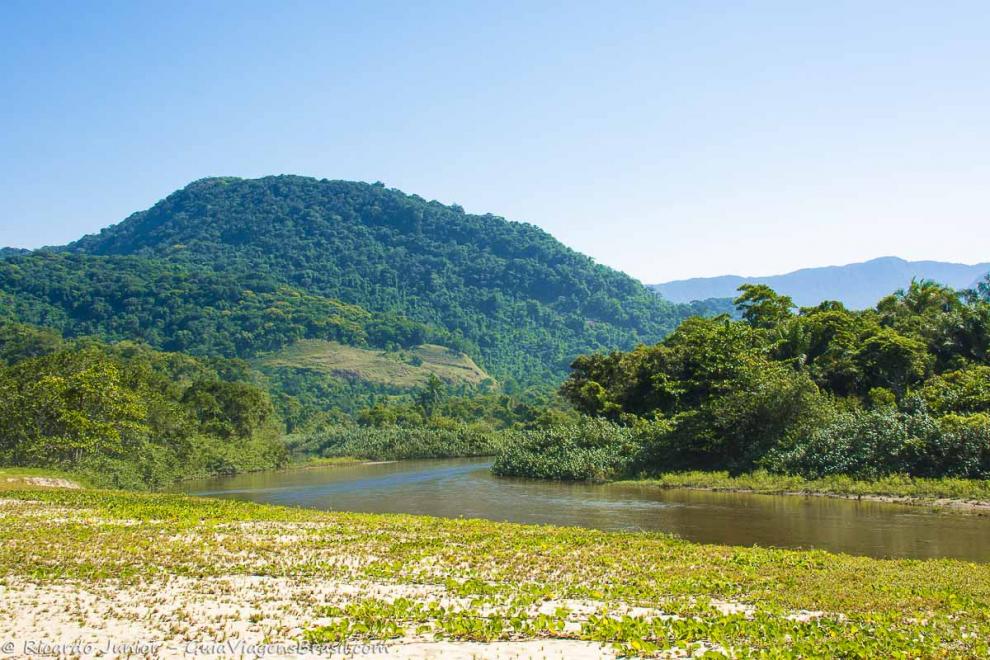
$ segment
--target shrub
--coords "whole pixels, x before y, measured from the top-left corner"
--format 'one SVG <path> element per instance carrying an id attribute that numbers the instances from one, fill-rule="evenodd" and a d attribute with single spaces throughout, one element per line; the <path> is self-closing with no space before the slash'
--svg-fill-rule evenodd
<path id="1" fill-rule="evenodd" d="M 497 455 L 491 470 L 497 475 L 564 480 L 602 480 L 628 474 L 641 458 L 642 445 L 637 436 L 631 429 L 619 426 L 602 419 L 586 418 L 575 424 L 561 425 L 529 433 L 522 442 L 508 445 Z"/>
<path id="2" fill-rule="evenodd" d="M 921 395 L 932 410 L 938 414 L 953 413 L 974 413 L 990 411 L 990 366 L 974 366 L 969 368 L 945 373 L 928 381 L 920 391 Z"/>
<path id="3" fill-rule="evenodd" d="M 990 426 L 982 414 L 970 420 L 937 419 L 924 410 L 898 410 L 891 407 L 871 410 L 841 413 L 831 422 L 789 450 L 771 452 L 764 463 L 772 471 L 798 474 L 813 478 L 842 474 L 861 479 L 874 479 L 895 474 L 905 474 L 924 477 L 947 476 L 985 479 L 990 477 Z"/>
<path id="4" fill-rule="evenodd" d="M 397 428 L 337 427 L 306 435 L 290 436 L 288 442 L 289 449 L 293 454 L 327 457 L 345 456 L 375 460 L 389 460 L 454 457 L 491 456 L 513 441 L 515 434 L 510 431 L 496 431 L 478 426 L 461 425 L 453 428 L 421 427 L 415 428 Z"/>

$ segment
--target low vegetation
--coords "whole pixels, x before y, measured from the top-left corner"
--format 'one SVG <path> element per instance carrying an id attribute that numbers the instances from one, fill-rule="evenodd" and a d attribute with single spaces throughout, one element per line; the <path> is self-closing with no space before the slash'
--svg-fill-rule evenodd
<path id="1" fill-rule="evenodd" d="M 88 626 L 147 631 L 179 649 L 186 639 L 228 639 L 232 634 L 254 640 L 322 642 L 380 640 L 388 644 L 438 643 L 437 652 L 456 652 L 459 643 L 538 640 L 545 650 L 579 648 L 553 645 L 586 642 L 627 655 L 651 655 L 664 650 L 736 657 L 986 657 L 990 649 L 990 565 L 948 560 L 882 560 L 821 552 L 701 545 L 654 533 L 623 533 L 408 516 L 331 513 L 171 495 L 38 489 L 4 493 L 1 501 L 0 566 L 5 597 L 0 617 L 3 627 L 30 635 L 32 624 L 72 632 L 78 637 L 101 634 Z M 85 589 L 86 599 L 70 596 Z"/>
<path id="2" fill-rule="evenodd" d="M 310 369 L 330 375 L 342 380 L 391 386 L 397 388 L 413 389 L 425 385 L 431 375 L 450 385 L 468 385 L 477 386 L 486 381 L 493 382 L 488 375 L 468 356 L 463 353 L 437 345 L 424 344 L 401 350 L 388 351 L 349 346 L 335 342 L 319 340 L 302 340 L 260 360 L 263 367 L 289 367 L 299 369 Z"/>
<path id="3" fill-rule="evenodd" d="M 629 473 L 634 466 L 642 447 L 634 432 L 601 419 L 584 418 L 570 424 L 558 424 L 521 435 L 516 442 L 506 444 L 498 453 L 492 467 L 492 473 L 502 476 L 522 476 L 544 479 L 567 480 L 605 480 L 614 476 Z"/>
<path id="4" fill-rule="evenodd" d="M 875 496 L 914 499 L 925 501 L 945 499 L 990 505 L 990 480 L 983 480 L 952 478 L 924 478 L 901 475 L 892 475 L 873 480 L 860 480 L 844 475 L 837 475 L 815 479 L 809 479 L 796 475 L 784 475 L 761 471 L 731 476 L 728 472 L 685 472 L 669 473 L 627 482 L 664 488 L 693 488 L 775 494 L 819 494 L 843 496 Z"/>
<path id="5" fill-rule="evenodd" d="M 459 457 L 492 456 L 517 441 L 518 434 L 508 431 L 500 431 L 459 425 L 451 428 L 423 427 L 407 428 L 383 428 L 345 427 L 327 430 L 302 436 L 290 436 L 286 446 L 292 454 L 299 456 L 336 457 L 354 457 L 375 460 L 390 460 Z"/>

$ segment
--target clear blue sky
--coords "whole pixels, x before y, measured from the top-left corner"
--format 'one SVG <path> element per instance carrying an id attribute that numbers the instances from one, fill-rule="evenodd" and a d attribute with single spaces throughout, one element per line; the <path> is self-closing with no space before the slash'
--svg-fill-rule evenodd
<path id="1" fill-rule="evenodd" d="M 56 2 L 5 0 L 0 5 L 0 245 L 30 247 L 67 242 L 148 206 L 192 180 L 211 175 L 256 176 L 283 173 L 375 181 L 465 208 L 538 224 L 572 247 L 648 282 L 718 273 L 763 274 L 887 255 L 972 262 L 990 260 L 990 8 L 987 2 L 443 2 Z"/>

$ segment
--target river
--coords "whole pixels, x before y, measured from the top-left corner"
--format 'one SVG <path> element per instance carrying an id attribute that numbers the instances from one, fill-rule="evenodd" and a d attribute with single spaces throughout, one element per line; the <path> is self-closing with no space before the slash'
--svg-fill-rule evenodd
<path id="1" fill-rule="evenodd" d="M 488 472 L 489 460 L 451 459 L 368 464 L 257 473 L 185 483 L 182 491 L 192 494 L 329 510 L 382 513 L 404 513 L 528 523 L 579 526 L 608 530 L 644 530 L 670 532 L 693 542 L 819 549 L 878 557 L 936 558 L 949 557 L 975 561 L 990 561 L 990 516 L 956 512 L 934 512 L 924 507 L 820 497 L 757 495 L 607 484 L 565 483 L 499 478 Z"/>

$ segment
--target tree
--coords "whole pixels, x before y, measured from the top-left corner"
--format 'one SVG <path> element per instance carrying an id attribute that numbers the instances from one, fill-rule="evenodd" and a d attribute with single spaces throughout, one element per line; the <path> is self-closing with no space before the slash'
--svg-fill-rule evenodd
<path id="1" fill-rule="evenodd" d="M 745 470 L 764 465 L 780 469 L 814 463 L 842 472 L 845 458 L 839 455 L 816 456 L 809 439 L 853 453 L 866 439 L 848 434 L 873 433 L 885 415 L 905 415 L 913 421 L 901 432 L 887 434 L 881 449 L 863 460 L 857 470 L 886 454 L 884 471 L 906 465 L 919 474 L 983 474 L 990 457 L 990 446 L 983 442 L 990 432 L 990 379 L 987 354 L 990 305 L 974 293 L 963 295 L 931 282 L 914 282 L 909 288 L 885 299 L 873 310 L 851 311 L 831 302 L 792 313 L 790 301 L 764 286 L 744 286 L 737 302 L 745 320 L 689 318 L 657 346 L 640 346 L 628 351 L 577 357 L 560 391 L 579 411 L 636 429 L 655 422 L 660 430 L 644 443 L 648 468 L 659 470 L 695 468 Z M 849 415 L 849 422 L 836 425 L 824 436 L 815 431 L 828 426 L 837 415 Z M 921 435 L 912 436 L 915 421 L 926 429 Z M 938 419 L 924 411 L 926 401 Z"/>
<path id="2" fill-rule="evenodd" d="M 990 302 L 990 274 L 989 274 L 979 281 L 975 289 L 976 294 L 985 302 Z"/>
<path id="3" fill-rule="evenodd" d="M 4 440 L 5 448 L 16 462 L 30 463 L 78 465 L 85 457 L 97 454 L 119 456 L 146 437 L 150 430 L 146 423 L 146 408 L 138 395 L 122 385 L 119 367 L 105 356 L 93 350 L 80 352 L 63 352 L 22 361 L 4 371 L 0 385 L 0 435 Z"/>
<path id="4" fill-rule="evenodd" d="M 274 424 L 276 420 L 274 409 L 268 394 L 256 386 L 244 382 L 200 381 L 191 385 L 182 396 L 182 403 L 191 408 L 199 423 L 201 432 L 225 438 L 248 438 Z"/>
<path id="5" fill-rule="evenodd" d="M 8 321 L 0 321 L 0 364 L 10 364 L 19 360 L 42 356 L 55 352 L 61 347 L 62 339 L 59 334 L 51 330 Z"/>
<path id="6" fill-rule="evenodd" d="M 892 390 L 900 397 L 904 394 L 908 386 L 921 381 L 927 374 L 931 361 L 924 344 L 918 340 L 906 337 L 888 328 L 884 328 L 864 341 L 856 357 L 864 376 L 866 388 L 880 387 Z"/>
<path id="7" fill-rule="evenodd" d="M 945 373 L 928 380 L 920 391 L 931 411 L 941 414 L 951 413 L 966 414 L 990 413 L 990 366 L 974 366 L 964 369 Z"/>
<path id="8" fill-rule="evenodd" d="M 794 304 L 790 297 L 777 294 L 769 286 L 760 284 L 744 284 L 737 289 L 742 293 L 733 302 L 741 313 L 744 320 L 754 327 L 759 328 L 774 328 L 785 320 L 793 316 L 792 311 Z"/>
<path id="9" fill-rule="evenodd" d="M 426 419 L 430 419 L 433 415 L 437 407 L 446 397 L 446 388 L 444 384 L 435 374 L 431 373 L 423 387 L 419 390 L 415 396 L 416 403 Z"/>

